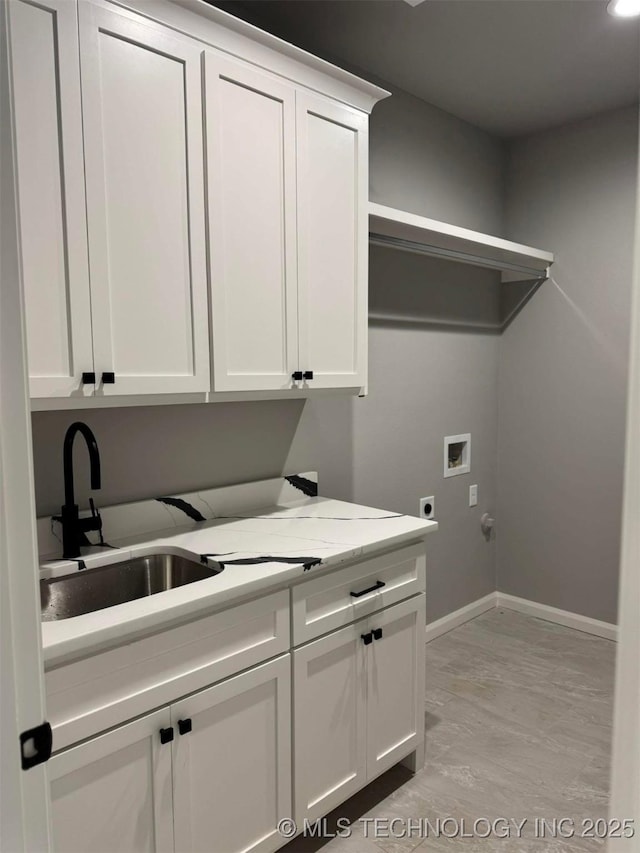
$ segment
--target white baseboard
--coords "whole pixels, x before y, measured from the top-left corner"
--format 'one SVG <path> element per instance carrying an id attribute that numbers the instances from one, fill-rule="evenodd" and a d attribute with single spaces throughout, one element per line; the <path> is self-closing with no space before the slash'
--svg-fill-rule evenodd
<path id="1" fill-rule="evenodd" d="M 575 613 L 500 592 L 496 592 L 497 606 L 518 611 L 532 616 L 610 640 L 617 641 L 618 633 L 618 626 L 613 624 Z"/>
<path id="2" fill-rule="evenodd" d="M 497 593 L 493 592 L 431 623 L 426 626 L 426 643 L 441 635 L 446 633 L 483 613 L 496 607 Z"/>
<path id="3" fill-rule="evenodd" d="M 617 625 L 500 592 L 493 592 L 427 625 L 425 633 L 425 642 L 429 642 L 489 610 L 498 607 L 514 610 L 537 618 L 617 642 L 618 634 Z"/>

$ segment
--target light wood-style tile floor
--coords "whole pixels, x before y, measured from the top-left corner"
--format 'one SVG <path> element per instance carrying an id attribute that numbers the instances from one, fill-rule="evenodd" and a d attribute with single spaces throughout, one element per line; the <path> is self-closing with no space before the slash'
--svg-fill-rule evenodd
<path id="1" fill-rule="evenodd" d="M 494 609 L 426 645 L 426 764 L 416 775 L 397 765 L 328 816 L 327 835 L 336 831 L 338 817 L 351 821 L 351 837 L 297 838 L 284 849 L 288 853 L 402 853 L 464 849 L 467 853 L 505 851 L 512 853 L 578 853 L 604 849 L 603 842 L 583 836 L 592 820 L 607 818 L 615 643 L 508 610 Z M 548 830 L 544 839 L 535 818 L 562 821 L 555 839 Z M 503 820 L 527 821 L 519 838 L 512 822 L 508 838 L 499 837 L 505 830 Z M 442 831 L 439 837 L 423 823 L 426 818 Z M 486 839 L 482 837 L 496 819 L 495 830 Z"/>

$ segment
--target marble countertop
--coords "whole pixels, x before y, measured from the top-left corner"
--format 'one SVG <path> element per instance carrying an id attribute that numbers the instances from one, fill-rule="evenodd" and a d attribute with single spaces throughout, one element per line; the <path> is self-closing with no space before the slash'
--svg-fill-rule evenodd
<path id="1" fill-rule="evenodd" d="M 42 623 L 43 652 L 47 668 L 103 649 L 219 608 L 245 597 L 276 589 L 304 579 L 349 560 L 421 538 L 438 529 L 435 522 L 336 500 L 313 496 L 226 516 L 218 514 L 213 518 L 110 540 L 108 548 L 94 546 L 83 548 L 81 560 L 49 560 L 41 565 L 41 577 L 52 577 L 90 570 L 127 556 L 138 557 L 162 548 L 222 567 L 222 572 L 210 578 L 140 599 L 72 618 Z"/>

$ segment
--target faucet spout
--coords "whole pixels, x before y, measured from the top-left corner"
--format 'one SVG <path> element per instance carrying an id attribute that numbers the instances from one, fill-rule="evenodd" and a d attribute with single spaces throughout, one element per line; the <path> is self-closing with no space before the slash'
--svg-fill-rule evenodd
<path id="1" fill-rule="evenodd" d="M 80 556 L 80 546 L 83 533 L 88 530 L 101 530 L 101 521 L 99 513 L 87 519 L 80 519 L 74 493 L 73 454 L 74 439 L 78 433 L 82 435 L 86 443 L 89 455 L 91 488 L 95 490 L 101 488 L 101 476 L 100 457 L 96 439 L 91 429 L 85 423 L 77 421 L 71 424 L 65 435 L 63 451 L 63 458 L 65 503 L 62 508 L 60 518 L 63 528 L 63 558 L 74 558 Z"/>
<path id="2" fill-rule="evenodd" d="M 95 436 L 90 428 L 85 423 L 77 421 L 70 425 L 65 434 L 63 453 L 63 458 L 65 493 L 65 504 L 70 505 L 75 504 L 74 493 L 73 462 L 73 448 L 74 440 L 78 432 L 82 434 L 89 452 L 91 489 L 101 489 L 101 475 L 99 451 Z"/>

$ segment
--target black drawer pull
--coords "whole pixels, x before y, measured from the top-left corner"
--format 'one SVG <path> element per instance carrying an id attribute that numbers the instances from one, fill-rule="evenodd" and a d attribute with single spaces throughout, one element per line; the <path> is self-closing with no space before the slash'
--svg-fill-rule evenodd
<path id="1" fill-rule="evenodd" d="M 178 720 L 178 729 L 180 735 L 184 735 L 192 731 L 192 720 L 189 718 L 182 720 Z"/>
<path id="2" fill-rule="evenodd" d="M 298 370 L 292 373 L 292 379 L 295 381 L 302 381 L 303 377 L 303 375 L 302 371 Z"/>
<path id="3" fill-rule="evenodd" d="M 102 384 L 115 384 L 115 372 L 102 372 Z"/>
<path id="4" fill-rule="evenodd" d="M 382 638 L 383 634 L 383 629 L 381 628 L 377 628 L 372 630 L 373 637 L 375 640 L 379 640 Z"/>
<path id="5" fill-rule="evenodd" d="M 162 744 L 166 744 L 174 740 L 174 730 L 172 726 L 167 728 L 160 728 L 160 740 Z"/>
<path id="6" fill-rule="evenodd" d="M 82 384 L 95 384 L 96 380 L 96 376 L 95 372 L 91 371 L 92 372 L 82 372 Z"/>
<path id="7" fill-rule="evenodd" d="M 308 370 L 303 372 L 303 379 L 306 380 L 313 380 L 314 376 L 314 374 L 312 370 Z"/>
<path id="8" fill-rule="evenodd" d="M 358 598 L 367 594 L 378 590 L 382 588 L 386 585 L 384 582 L 378 580 L 374 585 L 366 589 L 359 592 L 355 592 L 351 591 L 350 594 L 351 597 Z"/>
<path id="9" fill-rule="evenodd" d="M 361 635 L 361 638 L 366 646 L 372 643 L 372 634 L 373 633 L 369 632 Z"/>

